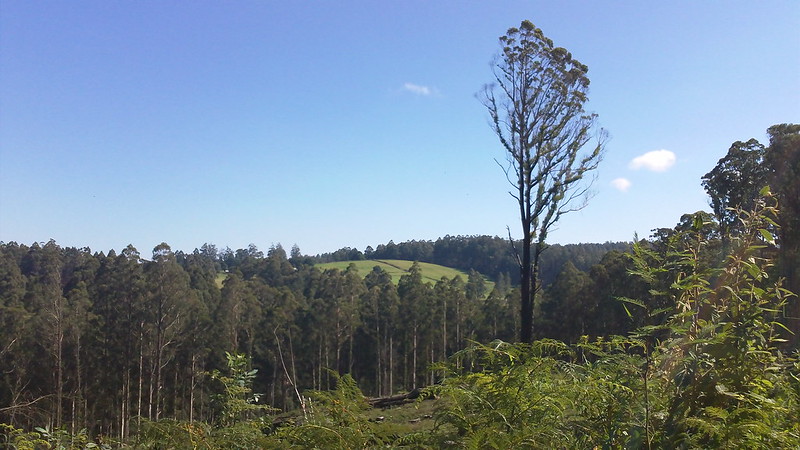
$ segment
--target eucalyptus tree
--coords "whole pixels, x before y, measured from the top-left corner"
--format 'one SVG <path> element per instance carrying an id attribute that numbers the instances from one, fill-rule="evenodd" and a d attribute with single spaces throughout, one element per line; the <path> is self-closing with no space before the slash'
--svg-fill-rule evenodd
<path id="1" fill-rule="evenodd" d="M 89 287 L 94 283 L 100 263 L 91 253 L 88 248 L 79 249 L 73 248 L 65 248 L 63 252 L 65 259 L 65 286 L 63 290 L 66 299 L 65 358 L 66 369 L 65 374 L 65 388 L 68 392 L 69 420 L 73 432 L 77 429 L 85 428 L 87 424 L 87 398 L 89 394 L 86 384 L 87 380 L 90 376 L 86 371 L 86 361 L 91 358 L 84 347 L 86 343 L 92 317 L 91 311 L 92 299 Z"/>
<path id="2" fill-rule="evenodd" d="M 556 339 L 566 342 L 576 342 L 580 336 L 587 334 L 592 318 L 599 313 L 596 301 L 596 296 L 591 295 L 592 287 L 591 278 L 584 272 L 576 268 L 572 263 L 568 261 L 554 282 L 544 290 L 541 303 L 539 304 L 540 314 L 537 323 L 541 325 L 539 334 L 543 337 Z"/>
<path id="3" fill-rule="evenodd" d="M 110 344 L 102 347 L 99 352 L 115 359 L 117 370 L 104 376 L 122 377 L 116 381 L 121 383 L 120 416 L 120 437 L 127 438 L 130 428 L 131 417 L 141 417 L 143 413 L 142 407 L 145 370 L 144 366 L 146 346 L 144 341 L 146 330 L 146 300 L 147 288 L 143 261 L 139 252 L 133 245 L 128 245 L 119 255 L 110 259 L 106 282 L 96 287 L 102 290 L 95 303 L 95 307 L 104 302 L 106 306 L 100 309 L 96 314 L 102 313 L 104 317 L 100 325 L 105 330 L 103 339 Z"/>
<path id="4" fill-rule="evenodd" d="M 35 324 L 42 338 L 38 343 L 42 355 L 48 356 L 33 362 L 38 366 L 31 373 L 34 383 L 34 389 L 38 387 L 40 394 L 51 398 L 49 423 L 56 427 L 61 426 L 64 391 L 64 380 L 65 358 L 64 352 L 67 323 L 67 303 L 63 293 L 64 282 L 62 275 L 64 260 L 61 249 L 55 242 L 51 240 L 43 245 L 33 244 L 22 262 L 24 272 L 28 279 L 27 307 L 35 316 Z"/>
<path id="5" fill-rule="evenodd" d="M 190 316 L 197 312 L 195 306 L 197 300 L 194 292 L 190 287 L 190 277 L 177 262 L 175 255 L 165 242 L 155 247 L 153 251 L 153 259 L 147 267 L 146 273 L 150 290 L 148 301 L 149 316 L 153 334 L 151 342 L 152 346 L 151 375 L 148 396 L 148 418 L 158 420 L 163 412 L 164 402 L 165 368 L 175 359 L 175 349 L 183 335 Z"/>
<path id="6" fill-rule="evenodd" d="M 363 329 L 365 334 L 374 340 L 375 364 L 373 368 L 375 372 L 375 390 L 377 395 L 392 394 L 394 390 L 393 382 L 395 354 L 394 335 L 393 325 L 399 320 L 398 313 L 398 301 L 397 288 L 393 283 L 390 275 L 377 265 L 365 276 L 364 283 L 367 290 L 362 297 L 362 315 L 364 324 Z"/>
<path id="7" fill-rule="evenodd" d="M 492 127 L 506 152 L 506 163 L 500 163 L 512 188 L 509 193 L 517 201 L 522 232 L 521 249 L 513 248 L 520 269 L 521 289 L 521 342 L 531 342 L 533 334 L 533 301 L 539 286 L 538 279 L 539 259 L 551 228 L 563 214 L 583 208 L 588 198 L 590 183 L 583 182 L 601 161 L 607 135 L 602 129 L 595 133 L 597 116 L 584 111 L 589 86 L 588 67 L 572 57 L 566 49 L 557 46 L 529 21 L 523 21 L 519 28 L 511 28 L 499 40 L 501 51 L 493 64 L 494 82 L 484 87 L 482 98 L 491 118 Z"/>
<path id="8" fill-rule="evenodd" d="M 778 217 L 779 231 L 779 262 L 782 276 L 787 278 L 786 288 L 800 296 L 800 124 L 777 124 L 767 130 L 770 140 L 766 161 L 770 168 L 770 185 L 778 199 L 781 209 Z M 788 308 L 789 326 L 793 333 L 789 338 L 796 348 L 800 342 L 800 301 L 796 300 Z"/>
<path id="9" fill-rule="evenodd" d="M 738 234 L 742 229 L 735 209 L 751 210 L 755 203 L 759 192 L 768 182 L 769 168 L 765 165 L 766 147 L 755 139 L 751 139 L 746 142 L 738 141 L 733 143 L 725 156 L 718 161 L 716 166 L 702 177 L 702 184 L 710 198 L 710 203 L 719 224 L 723 240 L 728 243 L 731 233 Z"/>
<path id="10" fill-rule="evenodd" d="M 27 408 L 22 404 L 27 403 L 26 392 L 28 373 L 32 368 L 30 362 L 36 358 L 33 352 L 34 343 L 33 336 L 30 332 L 33 314 L 25 305 L 27 277 L 22 273 L 17 255 L 23 255 L 27 249 L 14 243 L 0 245 L 0 329 L 4 330 L 0 334 L 0 367 L 4 367 L 0 374 L 0 406 L 0 421 L 15 425 L 18 414 Z"/>
<path id="11" fill-rule="evenodd" d="M 479 305 L 480 319 L 480 325 L 478 329 L 478 340 L 482 342 L 489 342 L 498 339 L 505 341 L 512 341 L 516 335 L 519 327 L 517 318 L 519 309 L 514 306 L 519 294 L 511 289 L 510 276 L 501 273 L 494 287 L 485 300 Z"/>
<path id="12" fill-rule="evenodd" d="M 421 270 L 419 263 L 414 262 L 406 274 L 401 277 L 398 283 L 399 308 L 402 312 L 400 316 L 403 336 L 402 343 L 404 362 L 404 381 L 407 388 L 418 388 L 418 371 L 420 364 L 420 350 L 421 344 L 420 339 L 423 335 L 424 328 L 429 315 L 430 307 L 428 303 L 430 299 L 430 285 L 423 282 Z"/>

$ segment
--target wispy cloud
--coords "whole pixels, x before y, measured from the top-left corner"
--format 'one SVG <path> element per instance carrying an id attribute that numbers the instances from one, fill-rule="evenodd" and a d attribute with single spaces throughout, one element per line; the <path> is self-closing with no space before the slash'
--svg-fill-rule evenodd
<path id="1" fill-rule="evenodd" d="M 657 172 L 664 172 L 674 165 L 676 158 L 675 154 L 668 150 L 661 149 L 648 152 L 633 159 L 629 164 L 629 168 L 636 170 L 643 168 Z"/>
<path id="2" fill-rule="evenodd" d="M 429 87 L 408 82 L 403 84 L 403 89 L 414 94 L 424 96 L 428 96 L 432 95 L 436 92 L 435 89 Z"/>
<path id="3" fill-rule="evenodd" d="M 627 192 L 631 186 L 632 184 L 630 181 L 624 178 L 617 178 L 613 180 L 612 179 L 611 183 L 613 187 L 622 192 Z"/>

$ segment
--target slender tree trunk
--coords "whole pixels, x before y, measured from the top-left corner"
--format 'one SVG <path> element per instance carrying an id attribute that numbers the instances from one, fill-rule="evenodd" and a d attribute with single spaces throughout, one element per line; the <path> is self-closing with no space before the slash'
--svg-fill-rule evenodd
<path id="1" fill-rule="evenodd" d="M 532 274 L 531 267 L 531 239 L 528 222 L 523 219 L 523 231 L 524 235 L 522 245 L 522 254 L 520 267 L 521 283 L 521 318 L 520 341 L 524 343 L 528 343 L 532 342 L 533 330 L 533 302 L 531 286 L 532 283 L 531 278 Z"/>
<path id="2" fill-rule="evenodd" d="M 163 285 L 159 287 L 160 291 L 159 295 L 157 315 L 155 361 L 154 367 L 155 369 L 155 421 L 159 420 L 161 409 L 162 374 L 163 364 L 164 330 L 163 291 Z"/>
<path id="3" fill-rule="evenodd" d="M 325 363 L 324 367 L 329 368 L 330 368 L 330 364 L 329 360 L 330 352 L 326 344 L 324 353 L 325 357 Z M 330 389 L 331 388 L 330 383 L 330 376 L 326 375 L 325 378 L 326 389 Z"/>
<path id="4" fill-rule="evenodd" d="M 456 304 L 456 348 L 462 349 L 463 345 L 461 333 L 461 299 L 457 297 Z"/>
<path id="5" fill-rule="evenodd" d="M 318 356 L 317 373 L 315 389 L 320 391 L 322 388 L 322 378 L 323 356 L 323 338 L 320 334 L 318 345 Z"/>
<path id="6" fill-rule="evenodd" d="M 394 393 L 394 385 L 393 380 L 394 370 L 394 360 L 393 355 L 394 357 L 393 344 L 393 337 L 391 334 L 389 337 L 389 370 L 388 374 L 389 390 L 388 394 L 391 395 Z"/>
<path id="7" fill-rule="evenodd" d="M 442 361 L 446 360 L 447 354 L 447 317 L 446 310 L 447 312 L 447 307 L 446 294 L 442 299 Z"/>
<path id="8" fill-rule="evenodd" d="M 341 349 L 341 340 L 342 334 L 340 320 L 340 310 L 337 301 L 336 316 L 336 336 L 335 343 L 336 369 L 337 373 L 342 374 L 341 367 L 340 351 Z"/>
<path id="9" fill-rule="evenodd" d="M 137 400 L 137 409 L 138 425 L 141 425 L 142 410 L 143 378 L 144 361 L 144 357 L 143 334 L 144 322 L 140 322 L 139 361 L 138 383 Z"/>
<path id="10" fill-rule="evenodd" d="M 412 365 L 412 388 L 417 388 L 417 350 L 418 352 L 417 343 L 417 335 L 418 329 L 417 324 L 415 319 L 413 330 L 413 336 L 412 340 L 413 340 L 412 346 L 413 350 Z"/>
<path id="11" fill-rule="evenodd" d="M 435 361 L 434 347 L 432 344 L 430 347 L 430 362 L 432 365 Z M 434 371 L 430 370 L 429 373 L 429 385 L 433 385 L 434 383 Z"/>
<path id="12" fill-rule="evenodd" d="M 73 394 L 71 401 L 71 415 L 70 432 L 73 436 L 75 433 L 76 411 L 76 399 L 74 395 Z"/>
<path id="13" fill-rule="evenodd" d="M 196 354 L 192 353 L 191 366 L 190 390 L 189 401 L 189 422 L 193 424 L 194 414 L 193 415 L 194 408 L 195 385 L 196 381 Z"/>
<path id="14" fill-rule="evenodd" d="M 376 360 L 375 379 L 376 393 L 378 397 L 382 396 L 383 394 L 381 375 L 382 367 L 382 354 L 381 335 L 379 317 L 376 317 Z"/>
<path id="15" fill-rule="evenodd" d="M 351 329 L 349 340 L 349 344 L 348 365 L 348 373 L 352 374 L 353 372 L 354 359 L 353 344 L 353 336 L 354 334 Z"/>
<path id="16" fill-rule="evenodd" d="M 540 268 L 540 257 L 545 247 L 544 242 L 539 241 L 534 244 L 534 254 L 532 260 L 532 271 L 530 283 L 531 283 L 530 303 L 531 313 L 530 311 L 531 333 L 531 342 L 534 338 L 536 332 L 533 328 L 535 318 L 533 313 L 535 304 L 535 300 L 540 288 L 539 276 Z"/>
<path id="17" fill-rule="evenodd" d="M 54 417 L 54 427 L 60 427 L 62 422 L 63 392 L 63 342 L 64 338 L 62 309 L 63 307 L 60 293 L 58 293 L 53 300 L 53 312 L 55 323 L 55 334 L 54 338 L 55 342 L 56 362 L 56 401 Z"/>
<path id="18" fill-rule="evenodd" d="M 178 410 L 179 396 L 179 384 L 178 386 L 179 366 L 177 360 L 174 366 L 174 375 L 173 398 L 173 404 L 172 406 L 173 418 L 177 420 L 179 419 L 177 414 Z"/>
<path id="19" fill-rule="evenodd" d="M 271 386 L 270 397 L 270 405 L 276 408 L 276 402 L 275 391 L 276 385 L 278 378 L 278 366 L 279 362 L 278 359 L 278 355 L 274 355 L 273 374 Z M 312 371 L 312 376 L 314 375 Z M 316 390 L 316 385 L 315 388 Z"/>
<path id="20" fill-rule="evenodd" d="M 126 359 L 123 381 L 123 399 L 121 407 L 120 437 L 123 441 L 127 439 L 129 423 L 131 394 L 131 378 L 130 369 L 128 366 L 128 362 Z"/>

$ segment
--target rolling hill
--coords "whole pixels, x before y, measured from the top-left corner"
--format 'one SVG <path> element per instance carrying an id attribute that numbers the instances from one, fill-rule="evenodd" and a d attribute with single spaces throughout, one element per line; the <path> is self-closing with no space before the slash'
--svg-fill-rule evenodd
<path id="1" fill-rule="evenodd" d="M 355 264 L 356 268 L 361 276 L 365 277 L 376 265 L 391 275 L 393 282 L 397 284 L 401 276 L 407 274 L 414 261 L 402 260 L 388 260 L 367 260 L 345 261 L 318 264 L 315 266 L 322 270 L 333 269 L 346 270 L 350 264 Z M 466 283 L 469 274 L 460 270 L 435 264 L 421 262 L 419 263 L 422 273 L 422 277 L 425 282 L 435 283 L 443 277 L 451 279 L 459 274 Z M 494 283 L 485 277 L 487 295 L 493 289 Z"/>

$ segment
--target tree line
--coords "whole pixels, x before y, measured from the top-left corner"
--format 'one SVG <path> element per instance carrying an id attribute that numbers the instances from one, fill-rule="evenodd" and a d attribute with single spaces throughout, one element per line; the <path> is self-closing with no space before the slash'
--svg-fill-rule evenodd
<path id="1" fill-rule="evenodd" d="M 318 263 L 341 261 L 391 259 L 409 260 L 437 264 L 465 271 L 475 270 L 495 281 L 502 276 L 510 277 L 513 284 L 519 284 L 519 269 L 511 250 L 512 246 L 519 246 L 520 242 L 516 239 L 512 244 L 508 239 L 495 236 L 478 235 L 474 236 L 446 236 L 433 240 L 412 240 L 398 243 L 390 242 L 375 247 L 369 246 L 363 251 L 348 247 L 307 258 L 309 262 Z M 541 278 L 543 286 L 551 284 L 567 261 L 572 262 L 578 269 L 586 271 L 596 264 L 610 251 L 628 251 L 631 247 L 631 242 L 607 242 L 603 243 L 557 244 L 548 245 L 541 258 Z"/>

